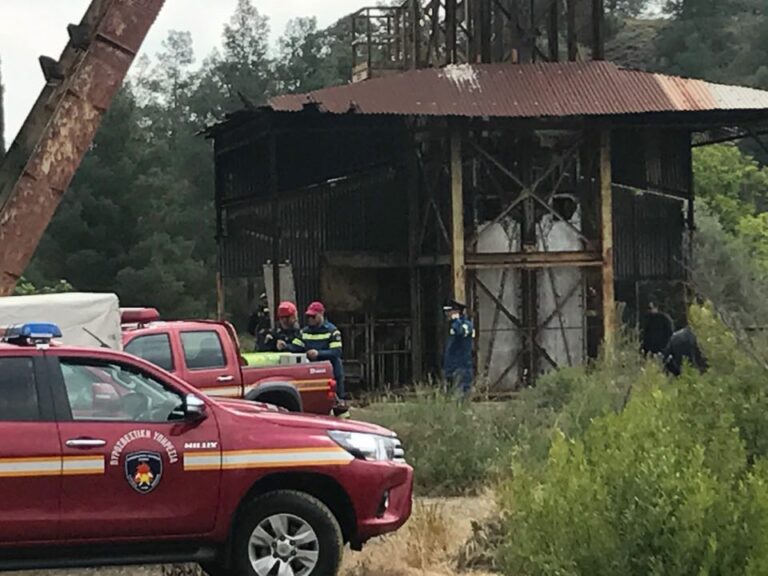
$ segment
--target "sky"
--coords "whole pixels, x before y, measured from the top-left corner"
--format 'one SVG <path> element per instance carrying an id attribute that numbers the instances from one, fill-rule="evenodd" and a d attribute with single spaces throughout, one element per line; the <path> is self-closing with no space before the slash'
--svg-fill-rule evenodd
<path id="1" fill-rule="evenodd" d="M 0 56 L 3 82 L 5 86 L 6 141 L 9 146 L 44 85 L 38 62 L 39 55 L 59 57 L 68 39 L 66 29 L 67 25 L 81 20 L 91 0 L 0 0 Z M 158 52 L 162 41 L 170 30 L 191 31 L 198 63 L 214 48 L 219 45 L 223 27 L 234 11 L 238 0 L 166 0 L 165 7 L 145 42 L 142 53 L 152 55 Z M 321 27 L 329 25 L 345 15 L 374 2 L 363 0 L 253 0 L 260 13 L 270 16 L 273 44 L 290 18 L 302 16 L 316 16 Z"/>

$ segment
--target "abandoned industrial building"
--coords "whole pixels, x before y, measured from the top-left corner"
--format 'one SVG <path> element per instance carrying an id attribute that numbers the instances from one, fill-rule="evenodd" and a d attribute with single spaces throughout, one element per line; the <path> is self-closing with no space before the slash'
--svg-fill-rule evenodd
<path id="1" fill-rule="evenodd" d="M 267 106 L 239 111 L 208 131 L 215 145 L 221 296 L 263 281 L 268 292 L 296 299 L 300 306 L 321 298 L 344 333 L 346 366 L 351 376 L 368 387 L 406 384 L 439 372 L 445 328 L 440 305 L 448 296 L 467 301 L 477 327 L 476 362 L 479 379 L 495 394 L 518 389 L 553 367 L 580 364 L 598 353 L 602 341 L 612 338 L 620 321 L 634 326 L 649 299 L 659 299 L 678 320 L 685 315 L 687 265 L 695 214 L 692 178 L 692 146 L 755 134 L 768 120 L 768 92 L 625 69 L 603 60 L 603 2 L 534 2 L 518 0 L 408 1 L 400 7 L 363 9 L 353 16 L 355 82 L 348 85 L 274 98 Z"/>

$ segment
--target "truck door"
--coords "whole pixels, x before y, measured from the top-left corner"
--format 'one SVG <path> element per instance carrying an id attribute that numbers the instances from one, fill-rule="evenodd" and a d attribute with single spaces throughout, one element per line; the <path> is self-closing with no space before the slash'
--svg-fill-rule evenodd
<path id="1" fill-rule="evenodd" d="M 62 480 L 62 502 L 61 523 L 62 533 L 73 539 L 101 539 L 158 536 L 188 536 L 208 533 L 214 528 L 217 511 L 220 471 L 193 472 L 185 469 L 184 455 L 218 450 L 219 440 L 218 427 L 213 414 L 195 423 L 185 422 L 182 410 L 185 393 L 162 378 L 161 373 L 150 373 L 129 364 L 61 354 L 54 361 L 60 385 L 57 405 L 64 458 L 72 456 L 91 457 L 101 473 L 88 478 L 87 482 L 65 474 Z"/>
<path id="2" fill-rule="evenodd" d="M 213 396 L 234 397 L 243 397 L 241 366 L 233 353 L 228 353 L 233 346 L 225 347 L 223 342 L 228 342 L 222 334 L 223 329 L 219 330 L 213 327 L 178 331 L 180 346 L 185 367 L 184 380 L 208 394 Z"/>
<path id="3" fill-rule="evenodd" d="M 39 355 L 22 357 L 0 356 L 0 456 L 0 542 L 17 544 L 25 542 L 55 540 L 59 535 L 59 503 L 61 484 L 61 452 L 58 433 L 50 394 L 40 371 Z"/>

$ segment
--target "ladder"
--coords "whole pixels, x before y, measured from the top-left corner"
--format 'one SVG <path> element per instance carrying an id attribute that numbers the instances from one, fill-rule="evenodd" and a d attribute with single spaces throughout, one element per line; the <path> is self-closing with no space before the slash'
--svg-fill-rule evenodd
<path id="1" fill-rule="evenodd" d="M 33 255 L 64 194 L 71 182 L 100 125 L 146 36 L 166 0 L 93 0 L 80 24 L 67 27 L 70 39 L 59 60 L 44 56 L 39 59 L 46 83 L 37 101 L 0 165 L 0 296 L 10 295 Z"/>

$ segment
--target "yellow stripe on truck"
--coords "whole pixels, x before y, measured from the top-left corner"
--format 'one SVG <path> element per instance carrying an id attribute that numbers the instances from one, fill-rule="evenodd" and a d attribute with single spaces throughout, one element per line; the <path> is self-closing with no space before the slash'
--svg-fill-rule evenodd
<path id="1" fill-rule="evenodd" d="M 105 473 L 105 460 L 103 456 L 79 457 L 46 457 L 24 458 L 10 458 L 0 459 L 0 478 L 11 478 L 16 477 L 20 478 L 37 477 L 95 475 Z"/>
<path id="2" fill-rule="evenodd" d="M 301 448 L 291 449 L 236 451 L 193 453 L 187 453 L 184 457 L 184 471 L 219 470 L 234 470 L 258 468 L 276 468 L 330 466 L 347 465 L 355 458 L 344 449 L 331 447 L 329 448 Z"/>

